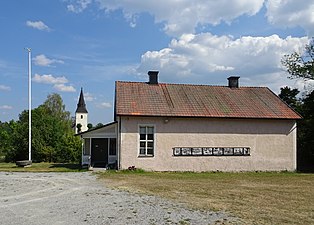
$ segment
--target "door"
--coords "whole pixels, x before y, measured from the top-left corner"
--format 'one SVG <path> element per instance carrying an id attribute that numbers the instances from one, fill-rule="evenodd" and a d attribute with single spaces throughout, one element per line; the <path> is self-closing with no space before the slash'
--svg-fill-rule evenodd
<path id="1" fill-rule="evenodd" d="M 108 139 L 106 138 L 94 138 L 96 139 L 92 139 L 91 163 L 92 167 L 106 167 L 108 162 Z"/>

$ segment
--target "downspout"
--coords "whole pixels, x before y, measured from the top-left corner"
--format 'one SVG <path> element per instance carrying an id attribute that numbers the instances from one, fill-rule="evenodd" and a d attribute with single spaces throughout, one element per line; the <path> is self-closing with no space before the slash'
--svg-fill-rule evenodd
<path id="1" fill-rule="evenodd" d="M 82 149 L 81 154 L 81 167 L 83 164 L 84 158 L 83 160 L 84 154 L 84 143 L 85 141 L 82 137 L 82 135 L 80 135 Z"/>
<path id="2" fill-rule="evenodd" d="M 297 166 L 297 123 L 295 120 L 294 124 L 294 128 L 295 128 L 293 132 L 293 140 L 294 144 L 293 149 L 293 159 L 294 157 L 293 161 L 294 159 L 293 166 L 293 171 L 297 171 L 298 167 Z"/>
<path id="3" fill-rule="evenodd" d="M 89 156 L 88 162 L 89 160 L 88 167 L 91 167 L 91 163 L 92 149 L 92 138 L 89 138 L 90 142 L 89 140 L 89 147 L 90 151 Z"/>
<path id="4" fill-rule="evenodd" d="M 114 121 L 118 121 L 117 132 L 117 169 L 120 170 L 121 168 L 121 117 L 117 115 L 117 84 L 118 82 L 116 80 L 115 85 L 115 90 L 114 107 Z"/>
<path id="5" fill-rule="evenodd" d="M 121 153 L 120 155 L 121 149 L 121 118 L 122 117 L 118 116 L 118 136 L 117 134 L 118 138 L 118 149 L 117 153 L 118 155 L 117 160 L 118 160 L 117 164 L 118 164 L 117 166 L 119 171 L 121 168 L 120 162 L 121 160 Z"/>

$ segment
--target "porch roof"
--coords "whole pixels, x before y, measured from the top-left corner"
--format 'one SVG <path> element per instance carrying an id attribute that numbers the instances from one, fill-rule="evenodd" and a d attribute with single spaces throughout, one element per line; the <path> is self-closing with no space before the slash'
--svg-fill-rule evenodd
<path id="1" fill-rule="evenodd" d="M 97 133 L 103 129 L 106 130 L 106 128 L 109 129 L 113 127 L 116 127 L 114 126 L 118 123 L 115 121 L 110 123 L 109 123 L 99 127 L 93 128 L 89 130 L 76 134 L 75 135 L 75 136 L 79 136 L 92 135 L 93 133 Z"/>

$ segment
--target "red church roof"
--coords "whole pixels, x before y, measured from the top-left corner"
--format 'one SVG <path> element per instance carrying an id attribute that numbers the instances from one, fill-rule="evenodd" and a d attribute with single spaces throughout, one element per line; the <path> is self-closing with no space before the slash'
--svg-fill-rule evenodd
<path id="1" fill-rule="evenodd" d="M 141 82 L 126 82 L 116 81 L 116 99 L 115 112 L 117 116 L 154 116 L 177 117 L 200 117 L 223 118 L 256 118 L 279 119 L 301 119 L 300 115 L 289 107 L 276 95 L 269 89 L 265 87 L 245 87 L 231 88 L 227 86 L 194 85 L 182 84 L 172 84 L 162 83 L 152 84 Z"/>

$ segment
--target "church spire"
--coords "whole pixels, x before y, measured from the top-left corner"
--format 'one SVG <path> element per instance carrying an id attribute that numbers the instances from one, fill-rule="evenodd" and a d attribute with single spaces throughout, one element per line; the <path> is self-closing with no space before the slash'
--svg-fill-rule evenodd
<path id="1" fill-rule="evenodd" d="M 76 113 L 88 113 L 88 110 L 87 112 L 85 101 L 84 102 L 83 88 L 81 88 L 81 90 L 79 100 L 77 106 Z"/>

